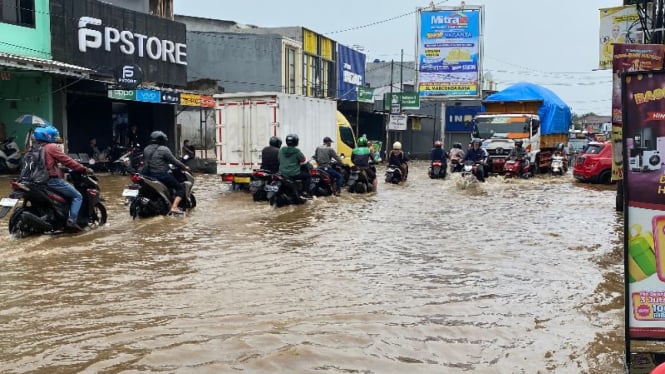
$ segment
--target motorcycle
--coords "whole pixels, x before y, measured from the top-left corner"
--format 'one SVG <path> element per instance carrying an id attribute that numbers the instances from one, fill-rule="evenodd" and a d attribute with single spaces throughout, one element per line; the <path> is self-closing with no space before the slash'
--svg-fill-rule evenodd
<path id="1" fill-rule="evenodd" d="M 18 172 L 21 158 L 21 154 L 17 144 L 15 141 L 15 137 L 10 137 L 0 144 L 0 173 L 11 173 Z"/>
<path id="2" fill-rule="evenodd" d="M 483 172 L 479 166 L 481 163 L 468 160 L 464 162 L 464 163 L 461 175 L 463 179 L 469 182 L 477 181 L 484 182 L 484 177 Z"/>
<path id="3" fill-rule="evenodd" d="M 387 168 L 385 174 L 385 182 L 388 183 L 399 184 L 402 180 L 402 171 L 398 165 L 390 164 Z"/>
<path id="4" fill-rule="evenodd" d="M 122 195 L 130 201 L 129 206 L 129 213 L 134 219 L 138 218 L 145 218 L 158 215 L 166 215 L 170 212 L 173 201 L 175 197 L 175 192 L 156 179 L 139 173 L 135 173 L 130 178 L 133 184 L 124 189 Z M 180 203 L 179 208 L 185 211 L 195 208 L 197 203 L 195 196 L 192 191 L 194 183 L 194 177 L 190 172 L 181 170 L 172 166 L 171 172 L 178 182 L 183 185 L 185 192 L 185 197 Z"/>
<path id="5" fill-rule="evenodd" d="M 524 160 L 512 157 L 506 161 L 504 165 L 504 174 L 505 178 L 509 178 L 518 177 L 527 178 L 531 177 L 530 166 L 528 162 L 524 162 Z"/>
<path id="6" fill-rule="evenodd" d="M 249 191 L 251 192 L 254 201 L 268 201 L 268 192 L 266 188 L 273 180 L 273 173 L 267 170 L 262 169 L 258 169 L 253 171 L 252 175 L 250 177 Z"/>
<path id="7" fill-rule="evenodd" d="M 50 189 L 45 185 L 13 179 L 10 184 L 13 191 L 9 196 L 0 200 L 0 218 L 4 218 L 11 209 L 15 209 L 9 219 L 8 226 L 9 232 L 13 237 L 21 238 L 36 234 L 49 234 L 70 231 L 66 223 L 69 216 L 70 203 L 66 197 Z M 72 170 L 68 170 L 69 179 L 73 185 L 82 195 L 82 203 L 76 223 L 83 228 L 94 228 L 105 224 L 107 220 L 107 212 L 102 200 L 98 179 L 95 175 L 88 175 Z M 16 207 L 22 201 L 21 205 Z"/>
<path id="8" fill-rule="evenodd" d="M 272 175 L 272 182 L 264 187 L 267 193 L 267 198 L 271 206 L 280 207 L 293 204 L 294 205 L 303 204 L 308 200 L 298 194 L 300 181 L 295 181 L 278 173 Z"/>
<path id="9" fill-rule="evenodd" d="M 373 191 L 373 181 L 369 179 L 367 174 L 364 169 L 360 169 L 355 166 L 353 166 L 350 171 L 348 183 L 348 192 L 353 193 L 368 193 Z"/>
<path id="10" fill-rule="evenodd" d="M 460 172 L 462 171 L 463 167 L 463 163 L 461 159 L 457 158 L 452 158 L 451 161 L 451 173 Z"/>
<path id="11" fill-rule="evenodd" d="M 326 170 L 326 168 L 318 167 L 310 170 L 311 180 L 311 190 L 313 195 L 318 196 L 329 196 L 333 194 L 337 191 L 337 186 L 335 181 L 332 177 Z"/>
<path id="12" fill-rule="evenodd" d="M 432 161 L 431 165 L 428 170 L 428 174 L 430 178 L 434 179 L 438 179 L 439 178 L 443 179 L 446 177 L 447 173 L 447 165 L 441 161 L 437 160 L 438 161 Z"/>
<path id="13" fill-rule="evenodd" d="M 556 154 L 552 156 L 551 167 L 551 173 L 555 175 L 562 175 L 566 173 L 567 169 L 565 165 L 564 164 L 564 158 L 562 155 Z"/>
<path id="14" fill-rule="evenodd" d="M 118 173 L 124 175 L 137 173 L 143 166 L 143 151 L 137 143 L 137 146 L 128 149 L 123 147 L 119 147 L 114 151 L 125 151 L 118 158 L 112 161 L 111 174 Z"/>

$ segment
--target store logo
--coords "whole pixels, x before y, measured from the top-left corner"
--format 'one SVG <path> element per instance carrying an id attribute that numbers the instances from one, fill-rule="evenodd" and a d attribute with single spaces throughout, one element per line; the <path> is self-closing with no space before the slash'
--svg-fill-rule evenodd
<path id="1" fill-rule="evenodd" d="M 168 62 L 181 65 L 187 65 L 186 56 L 186 43 L 178 43 L 165 39 L 161 39 L 155 36 L 149 36 L 125 30 L 121 31 L 112 27 L 104 27 L 103 32 L 89 26 L 102 26 L 102 20 L 98 18 L 83 16 L 78 20 L 78 45 L 79 51 L 83 53 L 102 48 L 108 52 L 112 52 L 115 45 L 119 44 L 118 50 L 127 55 L 142 57 L 147 57 L 153 60 Z"/>
<path id="2" fill-rule="evenodd" d="M 180 101 L 180 97 L 178 93 L 174 92 L 165 92 L 167 93 L 162 93 L 161 100 L 161 101 L 165 103 L 178 104 Z"/>
<path id="3" fill-rule="evenodd" d="M 144 90 L 137 90 L 136 93 L 136 98 L 138 101 L 155 103 L 159 103 L 161 95 L 160 96 L 160 91 L 156 90 L 148 90 L 142 89 Z"/>
<path id="4" fill-rule="evenodd" d="M 141 68 L 137 65 L 123 65 L 116 68 L 115 73 L 116 82 L 120 87 L 128 89 L 133 89 L 142 83 L 142 72 Z"/>

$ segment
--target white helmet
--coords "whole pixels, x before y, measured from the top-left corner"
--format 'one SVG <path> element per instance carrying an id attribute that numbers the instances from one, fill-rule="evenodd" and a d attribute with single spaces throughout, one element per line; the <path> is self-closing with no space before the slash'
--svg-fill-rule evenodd
<path id="1" fill-rule="evenodd" d="M 400 142 L 399 141 L 395 141 L 397 142 L 394 142 L 392 148 L 396 150 L 401 150 L 402 148 L 402 146 Z"/>

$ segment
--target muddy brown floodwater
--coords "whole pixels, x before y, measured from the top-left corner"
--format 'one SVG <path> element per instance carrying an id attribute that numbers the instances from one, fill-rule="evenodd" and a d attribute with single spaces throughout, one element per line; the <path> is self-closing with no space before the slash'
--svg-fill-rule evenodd
<path id="1" fill-rule="evenodd" d="M 457 175 L 445 180 L 429 180 L 424 163 L 412 165 L 407 185 L 386 185 L 381 179 L 378 194 L 319 198 L 305 205 L 275 209 L 264 203 L 254 203 L 248 193 L 231 191 L 214 175 L 197 175 L 196 194 L 199 206 L 185 218 L 159 217 L 133 221 L 120 195 L 128 177 L 100 175 L 109 215 L 107 226 L 77 235 L 44 236 L 15 240 L 7 234 L 7 216 L 0 221 L 0 373 L 470 373 L 623 373 L 623 307 L 622 216 L 614 211 L 614 187 L 574 183 L 572 176 L 511 180 L 491 177 L 487 183 L 461 190 Z M 9 177 L 0 177 L 0 196 L 7 196 Z"/>

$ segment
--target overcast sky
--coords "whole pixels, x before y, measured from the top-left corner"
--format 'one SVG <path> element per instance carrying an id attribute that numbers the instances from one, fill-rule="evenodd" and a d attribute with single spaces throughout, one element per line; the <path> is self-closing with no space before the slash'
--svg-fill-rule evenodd
<path id="1" fill-rule="evenodd" d="M 485 14 L 483 71 L 490 73 L 500 90 L 516 82 L 527 81 L 545 86 L 559 95 L 578 114 L 593 113 L 609 116 L 611 109 L 611 74 L 610 70 L 592 71 L 598 67 L 599 9 L 621 5 L 623 0 L 468 0 L 467 5 L 484 5 Z M 264 27 L 289 26 L 304 26 L 348 46 L 358 45 L 363 47 L 369 62 L 375 59 L 399 61 L 402 48 L 405 60 L 414 61 L 416 36 L 416 7 L 426 7 L 430 1 L 400 0 L 339 0 L 333 1 L 287 0 L 224 1 L 214 0 L 175 0 L 175 14 L 227 20 Z M 439 1 L 434 3 L 441 6 L 458 6 L 460 1 Z"/>

